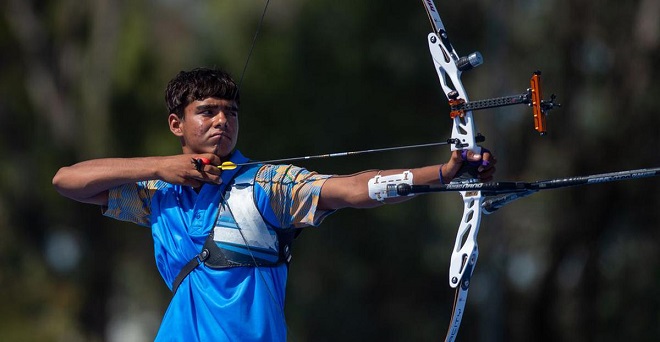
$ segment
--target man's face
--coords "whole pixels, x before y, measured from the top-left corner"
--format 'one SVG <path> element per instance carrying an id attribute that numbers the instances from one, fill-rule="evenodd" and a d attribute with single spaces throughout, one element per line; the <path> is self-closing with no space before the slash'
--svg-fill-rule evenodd
<path id="1" fill-rule="evenodd" d="M 181 139 L 183 153 L 212 153 L 222 158 L 226 157 L 234 148 L 236 144 L 238 135 L 238 106 L 234 101 L 221 99 L 212 97 L 201 100 L 197 100 L 187 105 L 184 110 L 184 120 L 179 119 L 175 114 L 170 114 L 169 121 L 171 131 Z"/>

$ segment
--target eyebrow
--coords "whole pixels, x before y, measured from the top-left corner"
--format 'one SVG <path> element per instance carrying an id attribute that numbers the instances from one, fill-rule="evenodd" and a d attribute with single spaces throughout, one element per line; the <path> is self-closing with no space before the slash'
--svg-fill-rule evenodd
<path id="1" fill-rule="evenodd" d="M 216 104 L 207 104 L 205 105 L 200 105 L 195 108 L 199 111 L 210 110 L 211 110 L 215 109 L 233 111 L 238 111 L 238 106 L 234 105 L 232 106 L 228 106 Z"/>

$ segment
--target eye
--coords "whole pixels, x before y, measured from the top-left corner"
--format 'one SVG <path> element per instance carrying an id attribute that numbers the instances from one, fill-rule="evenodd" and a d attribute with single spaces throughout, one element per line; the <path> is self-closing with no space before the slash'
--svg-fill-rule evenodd
<path id="1" fill-rule="evenodd" d="M 227 116 L 236 117 L 238 114 L 238 107 L 234 106 L 227 106 L 222 108 L 223 113 Z"/>
<path id="2" fill-rule="evenodd" d="M 212 108 L 200 108 L 197 112 L 197 114 L 207 116 L 214 116 L 216 112 L 217 111 Z"/>

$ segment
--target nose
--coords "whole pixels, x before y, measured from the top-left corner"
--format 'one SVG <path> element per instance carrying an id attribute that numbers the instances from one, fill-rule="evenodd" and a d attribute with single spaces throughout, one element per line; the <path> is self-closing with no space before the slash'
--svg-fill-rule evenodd
<path id="1" fill-rule="evenodd" d="M 227 124 L 227 117 L 224 113 L 223 111 L 219 111 L 217 115 L 214 118 L 214 127 L 226 128 Z"/>

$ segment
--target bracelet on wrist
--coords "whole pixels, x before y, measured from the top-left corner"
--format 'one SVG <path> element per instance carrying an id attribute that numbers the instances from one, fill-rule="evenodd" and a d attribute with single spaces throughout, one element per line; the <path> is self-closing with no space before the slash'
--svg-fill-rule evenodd
<path id="1" fill-rule="evenodd" d="M 442 169 L 445 164 L 440 164 L 439 171 L 439 179 L 441 184 L 445 184 L 443 175 L 443 171 Z"/>

